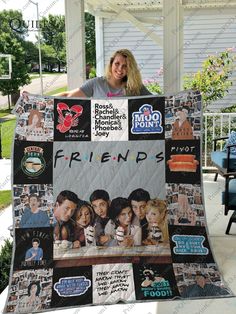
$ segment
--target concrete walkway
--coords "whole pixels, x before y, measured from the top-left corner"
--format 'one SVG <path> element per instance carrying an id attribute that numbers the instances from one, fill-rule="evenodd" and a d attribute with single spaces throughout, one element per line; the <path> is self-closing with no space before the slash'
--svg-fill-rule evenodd
<path id="1" fill-rule="evenodd" d="M 5 242 L 4 240 L 8 239 L 12 239 L 10 233 L 11 232 L 7 229 L 12 225 L 13 225 L 12 211 L 12 207 L 11 205 L 5 209 L 1 211 L 0 212 L 0 218 L 1 222 L 5 222 L 2 225 L 1 229 L 0 227 L 0 251 Z"/>
<path id="2" fill-rule="evenodd" d="M 11 238 L 10 233 L 8 229 L 13 223 L 12 216 L 12 207 L 11 205 L 5 209 L 0 211 L 0 221 L 2 222 L 0 230 L 0 250 L 2 249 L 1 248 L 4 243 L 4 239 Z M 0 162 L 0 175 L 1 173 L 0 180 L 0 189 L 1 191 L 6 190 L 11 190 L 11 160 L 9 159 L 1 159 Z M 1 203 L 1 198 L 0 201 Z"/>
<path id="3" fill-rule="evenodd" d="M 56 75 L 50 74 L 43 74 L 43 94 L 45 94 L 49 92 L 58 88 L 63 87 L 67 85 L 67 74 L 63 73 L 59 74 L 54 74 Z M 20 88 L 21 91 L 26 90 L 30 93 L 35 94 L 41 94 L 40 80 L 40 78 L 33 79 L 31 83 Z M 8 107 L 8 101 L 7 96 L 2 96 L 0 92 L 0 109 L 3 109 Z"/>
<path id="4" fill-rule="evenodd" d="M 0 159 L 0 190 L 11 190 L 11 160 L 9 159 Z"/>
<path id="5" fill-rule="evenodd" d="M 13 114 L 9 114 L 5 116 L 0 118 L 0 123 L 2 123 L 9 120 L 16 118 L 17 117 Z"/>

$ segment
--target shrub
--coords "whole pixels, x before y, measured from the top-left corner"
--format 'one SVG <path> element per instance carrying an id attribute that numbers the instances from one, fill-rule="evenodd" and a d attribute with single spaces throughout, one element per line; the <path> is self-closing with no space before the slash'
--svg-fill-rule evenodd
<path id="1" fill-rule="evenodd" d="M 222 52 L 215 55 L 208 56 L 208 58 L 203 62 L 201 70 L 194 74 L 186 75 L 184 78 L 184 89 L 190 89 L 199 90 L 202 94 L 203 103 L 204 109 L 207 109 L 207 106 L 212 102 L 223 98 L 227 94 L 232 83 L 230 76 L 232 73 L 234 65 L 235 57 L 232 53 L 231 49 Z"/>
<path id="2" fill-rule="evenodd" d="M 96 69 L 93 67 L 90 69 L 89 76 L 90 79 L 96 77 Z"/>
<path id="3" fill-rule="evenodd" d="M 148 79 L 143 81 L 144 85 L 151 93 L 160 95 L 161 94 L 163 93 L 160 85 L 156 79 Z"/>
<path id="4" fill-rule="evenodd" d="M 7 239 L 1 249 L 0 254 L 0 279 L 1 277 L 0 284 L 0 293 L 5 289 L 8 284 L 9 280 L 10 268 L 11 264 L 12 250 L 13 246 L 12 241 L 11 241 Z"/>

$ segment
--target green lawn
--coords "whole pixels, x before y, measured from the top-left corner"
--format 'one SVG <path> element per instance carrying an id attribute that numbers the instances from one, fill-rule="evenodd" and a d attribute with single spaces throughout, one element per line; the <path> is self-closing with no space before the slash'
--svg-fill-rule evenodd
<path id="1" fill-rule="evenodd" d="M 30 73 L 30 78 L 33 79 L 31 80 L 36 79 L 41 77 L 37 74 L 33 74 L 31 75 Z"/>
<path id="2" fill-rule="evenodd" d="M 47 96 L 52 95 L 62 92 L 67 91 L 67 86 L 66 86 L 59 88 L 49 92 L 44 95 L 49 95 Z"/>
<path id="3" fill-rule="evenodd" d="M 11 113 L 11 108 L 10 110 L 8 109 L 1 109 L 0 112 L 0 118 L 1 118 Z"/>
<path id="4" fill-rule="evenodd" d="M 42 72 L 43 75 L 59 75 L 64 74 L 63 72 L 57 73 L 59 72 Z M 35 79 L 40 78 L 40 75 L 36 73 L 32 72 L 34 73 L 31 73 L 29 74 L 31 79 Z"/>
<path id="5" fill-rule="evenodd" d="M 17 120 L 14 119 L 1 123 L 1 130 L 2 148 L 2 154 L 3 158 L 7 158 L 9 159 L 11 158 L 11 154 L 12 144 L 15 128 L 16 121 Z"/>
<path id="6" fill-rule="evenodd" d="M 5 208 L 11 204 L 11 199 L 12 195 L 11 194 L 11 190 L 7 190 L 5 191 L 0 191 L 0 211 Z"/>

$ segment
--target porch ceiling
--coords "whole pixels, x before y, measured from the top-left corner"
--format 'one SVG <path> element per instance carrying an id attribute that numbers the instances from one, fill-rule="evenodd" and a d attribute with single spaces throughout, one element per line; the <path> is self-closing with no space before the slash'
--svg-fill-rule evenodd
<path id="1" fill-rule="evenodd" d="M 103 18 L 129 21 L 132 24 L 149 38 L 159 47 L 163 46 L 164 66 L 164 89 L 166 93 L 174 93 L 182 89 L 181 77 L 182 78 L 183 51 L 182 47 L 184 47 L 183 36 L 184 9 L 215 8 L 219 8 L 219 13 L 222 9 L 231 8 L 236 8 L 236 0 L 135 0 L 86 0 L 82 1 L 78 0 L 65 0 L 67 22 L 68 20 L 67 30 L 68 38 L 82 38 L 83 36 L 79 32 L 82 28 L 77 26 L 83 23 L 83 17 L 78 14 L 85 10 L 96 16 L 96 24 L 97 62 L 100 66 L 98 73 L 103 74 L 104 55 L 103 36 Z M 85 68 L 82 58 L 78 58 L 78 55 L 85 56 L 80 50 L 84 43 L 79 42 L 79 47 L 75 47 L 76 41 L 68 40 L 67 51 L 73 51 L 72 56 L 67 58 L 69 64 L 73 59 L 71 69 L 68 69 L 68 75 L 74 78 L 73 84 L 69 84 L 70 90 L 78 86 L 77 70 L 75 75 L 74 73 L 76 68 Z M 163 25 L 163 36 L 159 35 L 155 28 L 150 28 L 150 25 Z M 154 16 L 144 12 L 159 12 Z M 81 71 L 81 82 L 84 78 Z M 80 11 L 77 5 L 81 5 Z M 78 63 L 74 63 L 77 59 Z"/>
<path id="2" fill-rule="evenodd" d="M 97 13 L 97 15 L 106 14 L 113 14 L 117 13 L 117 6 L 121 10 L 125 10 L 132 13 L 139 12 L 158 10 L 162 10 L 164 0 L 141 0 L 137 1 L 131 0 L 107 1 L 99 0 L 85 0 L 85 4 L 86 10 L 93 14 Z M 236 0 L 182 0 L 183 9 L 204 8 L 219 8 L 236 7 Z"/>

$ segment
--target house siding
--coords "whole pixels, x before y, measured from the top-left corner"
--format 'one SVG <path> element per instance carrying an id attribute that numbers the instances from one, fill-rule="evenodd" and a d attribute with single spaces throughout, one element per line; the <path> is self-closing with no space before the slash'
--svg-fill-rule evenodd
<path id="1" fill-rule="evenodd" d="M 199 9 L 185 10 L 184 27 L 184 74 L 194 73 L 200 68 L 203 61 L 208 55 L 223 51 L 227 48 L 235 47 L 236 29 L 236 8 L 229 9 Z M 134 26 L 130 23 L 125 21 L 104 19 L 104 53 L 105 65 L 109 61 L 110 55 L 116 50 L 122 48 L 130 49 L 134 54 L 140 68 L 143 79 L 156 78 L 163 87 L 163 77 L 158 75 L 158 70 L 163 66 L 163 54 L 162 47 L 154 43 L 146 34 L 141 32 Z M 212 111 L 218 111 L 223 107 L 236 104 L 236 71 L 234 71 L 232 78 L 233 84 L 227 96 L 223 99 L 212 104 L 209 108 Z M 156 17 L 161 15 L 161 11 L 153 12 L 136 13 L 136 16 Z M 146 24 L 150 31 L 154 29 L 156 34 L 162 37 L 163 29 L 160 25 L 153 26 Z"/>

